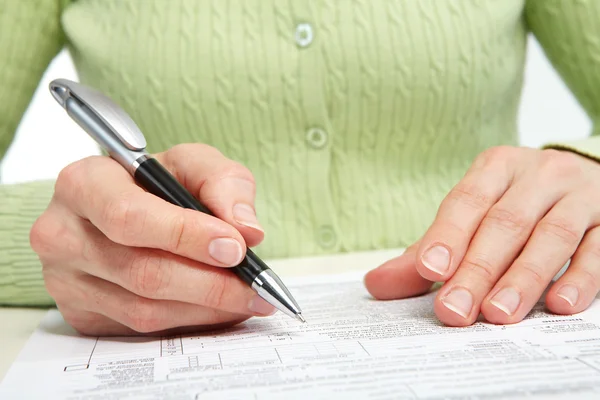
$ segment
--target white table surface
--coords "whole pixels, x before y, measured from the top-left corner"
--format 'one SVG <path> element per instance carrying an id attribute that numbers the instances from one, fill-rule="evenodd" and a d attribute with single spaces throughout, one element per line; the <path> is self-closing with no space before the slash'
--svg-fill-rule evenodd
<path id="1" fill-rule="evenodd" d="M 402 249 L 372 252 L 350 253 L 330 256 L 268 261 L 269 265 L 283 278 L 287 277 L 317 274 L 341 273 L 351 271 L 367 270 L 376 267 L 382 263 L 402 253 Z M 28 339 L 37 326 L 47 310 L 43 309 L 12 308 L 0 307 L 0 380 L 2 379 Z"/>

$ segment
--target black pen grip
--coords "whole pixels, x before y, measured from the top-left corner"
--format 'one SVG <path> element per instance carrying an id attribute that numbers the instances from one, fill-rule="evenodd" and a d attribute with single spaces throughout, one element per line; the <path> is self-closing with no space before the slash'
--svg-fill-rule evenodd
<path id="1" fill-rule="evenodd" d="M 134 174 L 134 178 L 139 185 L 149 192 L 159 197 L 168 202 L 181 207 L 196 210 L 214 216 L 214 215 L 208 208 L 203 205 L 178 182 L 173 175 L 169 172 L 154 158 L 147 158 L 139 164 Z M 268 266 L 261 260 L 248 248 L 246 255 L 240 264 L 230 269 L 247 284 L 251 285 L 256 277 L 263 271 L 268 269 Z"/>

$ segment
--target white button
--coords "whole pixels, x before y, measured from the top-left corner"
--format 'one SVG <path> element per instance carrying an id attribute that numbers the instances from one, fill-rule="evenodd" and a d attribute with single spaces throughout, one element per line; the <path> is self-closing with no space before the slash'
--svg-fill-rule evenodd
<path id="1" fill-rule="evenodd" d="M 316 149 L 320 149 L 324 147 L 327 143 L 328 137 L 327 133 L 323 130 L 319 128 L 312 128 L 307 131 L 306 136 L 307 141 L 310 146 Z"/>
<path id="2" fill-rule="evenodd" d="M 303 23 L 296 26 L 295 37 L 296 43 L 301 47 L 306 47 L 312 43 L 313 39 L 313 31 L 311 25 L 307 23 Z"/>
<path id="3" fill-rule="evenodd" d="M 318 228 L 317 235 L 317 240 L 321 247 L 325 248 L 329 248 L 333 247 L 336 243 L 336 235 L 332 227 L 327 225 L 324 225 Z"/>

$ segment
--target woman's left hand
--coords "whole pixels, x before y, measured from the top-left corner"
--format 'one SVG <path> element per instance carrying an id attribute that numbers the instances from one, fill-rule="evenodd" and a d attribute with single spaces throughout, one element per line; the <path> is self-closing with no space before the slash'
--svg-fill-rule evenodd
<path id="1" fill-rule="evenodd" d="M 474 323 L 480 313 L 491 323 L 508 324 L 521 321 L 541 297 L 548 285 L 565 264 L 571 260 L 568 270 L 552 285 L 545 298 L 548 309 L 556 314 L 573 314 L 584 310 L 590 305 L 600 289 L 600 164 L 572 152 L 510 147 L 498 147 L 486 151 L 479 156 L 464 177 L 444 199 L 433 223 L 419 242 L 412 246 L 401 256 L 368 273 L 364 283 L 371 294 L 378 299 L 402 298 L 427 292 L 434 280 L 445 282 L 435 298 L 434 309 L 440 321 L 451 326 L 466 326 Z"/>

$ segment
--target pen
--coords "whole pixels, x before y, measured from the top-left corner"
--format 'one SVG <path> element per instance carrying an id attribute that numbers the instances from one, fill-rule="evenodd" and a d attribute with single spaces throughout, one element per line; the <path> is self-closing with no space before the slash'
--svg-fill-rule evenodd
<path id="1" fill-rule="evenodd" d="M 192 209 L 214 216 L 212 212 L 187 191 L 159 162 L 145 151 L 147 141 L 138 127 L 125 111 L 105 95 L 87 86 L 65 79 L 56 79 L 50 83 L 49 88 L 52 95 L 74 121 L 85 131 L 114 159 L 127 169 L 139 185 L 149 192 L 175 205 L 185 208 Z M 234 273 L 254 290 L 259 296 L 279 310 L 302 322 L 306 322 L 296 301 L 277 275 L 251 250 L 247 249 L 246 255 L 240 264 L 231 268 Z"/>

